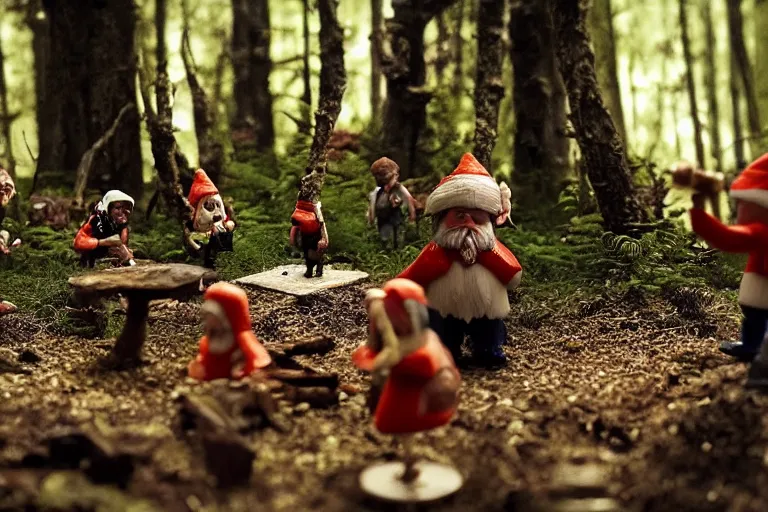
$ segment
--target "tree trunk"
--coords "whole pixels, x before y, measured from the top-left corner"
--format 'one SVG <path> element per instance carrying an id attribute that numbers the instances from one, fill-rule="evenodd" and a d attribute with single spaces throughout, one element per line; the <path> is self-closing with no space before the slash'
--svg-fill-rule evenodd
<path id="1" fill-rule="evenodd" d="M 595 66 L 600 88 L 606 103 L 607 108 L 622 139 L 626 145 L 627 141 L 624 115 L 622 106 L 617 64 L 616 42 L 613 19 L 611 0 L 595 0 L 589 14 L 590 33 L 592 37 L 595 56 Z"/>
<path id="2" fill-rule="evenodd" d="M 490 172 L 492 171 L 492 155 L 496 143 L 499 113 L 499 107 L 504 95 L 504 87 L 502 75 L 503 57 L 504 8 L 505 0 L 480 0 L 478 24 L 477 70 L 475 90 L 475 109 L 476 117 L 473 154 L 483 166 Z"/>
<path id="3" fill-rule="evenodd" d="M 338 21 L 337 10 L 339 0 L 318 0 L 318 8 L 321 22 L 320 35 L 321 58 L 320 91 L 317 110 L 315 114 L 315 130 L 305 175 L 301 180 L 301 186 L 298 199 L 303 201 L 318 202 L 326 173 L 328 143 L 340 112 L 344 92 L 346 88 L 346 73 L 344 65 L 344 33 Z"/>
<path id="4" fill-rule="evenodd" d="M 305 113 L 304 120 L 307 125 L 311 127 L 311 113 L 312 105 L 311 82 L 310 55 L 311 48 L 310 41 L 309 16 L 310 7 L 309 0 L 302 0 L 302 8 L 303 46 L 302 63 L 303 61 L 302 74 L 303 88 L 302 101 L 305 105 Z"/>
<path id="5" fill-rule="evenodd" d="M 514 168 L 512 182 L 516 190 L 515 196 L 522 209 L 535 209 L 541 205 L 550 205 L 557 201 L 561 183 L 567 172 L 569 141 L 565 136 L 566 120 L 566 95 L 555 52 L 555 35 L 548 1 L 536 0 L 513 0 L 510 17 L 509 30 L 514 83 L 513 94 L 516 122 L 514 141 Z"/>
<path id="6" fill-rule="evenodd" d="M 5 168 L 8 172 L 11 178 L 15 178 L 15 171 L 16 163 L 13 154 L 11 132 L 11 125 L 14 119 L 18 115 L 12 115 L 9 110 L 8 103 L 8 94 L 5 76 L 5 60 L 2 45 L 0 40 L 0 121 L 2 124 L 0 132 L 0 141 L 3 148 L 3 160 L 0 164 L 0 168 Z"/>
<path id="7" fill-rule="evenodd" d="M 41 147 L 52 145 L 54 133 L 54 125 L 46 121 L 52 117 L 50 102 L 46 100 L 47 91 L 46 76 L 49 65 L 50 45 L 50 27 L 49 20 L 44 11 L 41 0 L 30 0 L 25 15 L 25 22 L 32 33 L 32 43 L 34 62 L 34 75 L 36 110 L 36 121 L 38 140 L 38 155 Z M 30 196 L 36 190 L 40 166 L 36 165 Z"/>
<path id="8" fill-rule="evenodd" d="M 449 20 L 446 11 L 437 16 L 437 36 L 436 47 L 437 45 L 435 64 L 435 72 L 438 84 L 443 85 L 445 78 L 445 71 L 450 61 L 450 49 L 451 35 L 448 26 Z"/>
<path id="9" fill-rule="evenodd" d="M 186 74 L 188 84 L 193 102 L 193 114 L 195 125 L 195 131 L 198 147 L 199 166 L 204 169 L 209 177 L 215 184 L 220 185 L 220 180 L 224 167 L 225 154 L 223 145 L 216 135 L 217 106 L 209 101 L 207 93 L 200 83 L 197 77 L 197 70 L 192 53 L 189 40 L 189 29 L 188 18 L 185 7 L 184 12 L 184 24 L 180 51 Z"/>
<path id="10" fill-rule="evenodd" d="M 377 125 L 380 121 L 381 106 L 382 102 L 381 91 L 382 61 L 383 19 L 382 8 L 383 10 L 383 0 L 371 0 L 372 17 L 371 48 L 371 117 Z"/>
<path id="11" fill-rule="evenodd" d="M 272 97 L 269 86 L 269 82 L 272 63 L 270 56 L 270 21 L 268 0 L 232 0 L 233 10 L 232 61 L 234 72 L 233 94 L 237 110 L 231 121 L 231 126 L 236 156 L 241 159 L 251 156 L 253 151 L 262 152 L 272 152 L 275 138 L 272 105 Z"/>
<path id="12" fill-rule="evenodd" d="M 731 97 L 732 121 L 733 135 L 734 140 L 733 145 L 735 161 L 735 167 L 737 171 L 743 168 L 747 165 L 744 148 L 741 112 L 741 94 L 738 75 L 738 66 L 734 54 L 730 52 L 730 78 L 729 82 Z"/>
<path id="13" fill-rule="evenodd" d="M 755 77 L 764 77 L 768 76 L 768 62 L 762 54 L 762 50 L 768 48 L 768 0 L 756 0 L 753 11 L 755 43 L 755 48 L 760 49 L 756 52 L 760 57 L 755 59 Z M 759 119 L 763 120 L 768 119 L 768 81 L 764 80 L 757 80 L 755 84 L 756 88 L 756 94 L 758 105 Z"/>
<path id="14" fill-rule="evenodd" d="M 760 139 L 761 129 L 758 106 L 752 72 L 743 36 L 743 20 L 741 12 L 741 0 L 727 0 L 728 6 L 728 16 L 730 43 L 730 47 L 737 64 L 742 83 L 742 87 L 747 107 L 747 117 L 750 133 L 750 145 L 753 159 L 762 154 L 763 145 Z"/>
<path id="15" fill-rule="evenodd" d="M 681 29 L 681 37 L 686 73 L 686 81 L 689 103 L 690 113 L 693 124 L 697 164 L 700 168 L 705 168 L 706 165 L 702 134 L 702 128 L 699 117 L 697 107 L 697 102 L 696 85 L 694 75 L 694 63 L 690 47 L 690 41 L 688 33 L 688 28 L 686 4 L 686 0 L 679 0 L 679 21 Z"/>
<path id="16" fill-rule="evenodd" d="M 675 141 L 675 154 L 678 158 L 682 158 L 683 153 L 682 150 L 682 142 L 680 136 L 678 125 L 679 125 L 679 115 L 677 98 L 679 95 L 679 91 L 677 87 L 675 87 L 671 94 L 672 94 L 671 103 L 671 112 L 673 120 L 674 131 Z"/>
<path id="17" fill-rule="evenodd" d="M 717 74 L 715 62 L 716 47 L 713 22 L 712 20 L 711 3 L 707 1 L 702 4 L 702 18 L 705 29 L 706 48 L 705 55 L 706 70 L 705 77 L 705 82 L 709 115 L 709 129 L 711 140 L 711 154 L 715 161 L 714 169 L 718 172 L 722 172 L 723 168 L 722 163 L 722 153 L 720 129 L 720 121 L 719 108 L 717 94 Z"/>
<path id="18" fill-rule="evenodd" d="M 594 60 L 586 27 L 586 19 L 589 0 L 558 0 L 553 6 L 554 23 L 557 35 L 556 46 L 561 75 L 565 80 L 571 112 L 571 117 L 583 160 L 601 212 L 606 229 L 615 233 L 627 233 L 634 223 L 647 221 L 647 215 L 636 200 L 627 164 L 625 148 L 600 95 L 594 68 Z"/>
<path id="19" fill-rule="evenodd" d="M 467 0 L 458 0 L 457 4 L 454 8 L 455 17 L 454 18 L 454 28 L 450 42 L 452 59 L 454 63 L 454 70 L 451 88 L 451 92 L 454 98 L 458 98 L 463 92 L 464 79 L 463 60 L 463 41 L 462 32 L 466 10 L 465 5 Z"/>
<path id="20" fill-rule="evenodd" d="M 394 18 L 387 20 L 387 32 L 391 53 L 384 58 L 384 72 L 387 83 L 387 98 L 384 111 L 383 146 L 387 155 L 399 164 L 401 180 L 417 176 L 416 168 L 417 146 L 421 132 L 426 122 L 426 107 L 433 94 L 425 89 L 424 30 L 429 21 L 451 5 L 454 0 L 405 0 L 394 5 Z"/>
<path id="21" fill-rule="evenodd" d="M 42 86 L 45 90 L 39 111 L 45 115 L 41 126 L 49 125 L 47 130 L 41 130 L 38 164 L 38 187 L 74 186 L 76 170 L 83 155 L 109 128 L 123 106 L 136 101 L 136 71 L 134 43 L 136 16 L 134 0 L 119 0 L 84 4 L 44 0 L 43 5 L 49 21 L 49 41 L 47 65 Z M 99 170 L 90 177 L 89 186 L 104 191 L 115 188 L 123 190 L 138 199 L 143 191 L 142 162 L 140 148 L 139 118 L 135 110 L 126 115 L 114 136 L 101 153 L 95 156 L 94 169 Z"/>

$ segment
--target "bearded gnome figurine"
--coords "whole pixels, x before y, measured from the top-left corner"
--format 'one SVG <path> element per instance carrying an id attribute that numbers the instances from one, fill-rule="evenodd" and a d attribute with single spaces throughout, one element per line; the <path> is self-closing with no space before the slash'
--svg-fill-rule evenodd
<path id="1" fill-rule="evenodd" d="M 393 248 L 398 249 L 398 231 L 403 221 L 402 207 L 405 202 L 409 212 L 409 220 L 413 222 L 416 218 L 415 207 L 415 201 L 409 192 L 399 181 L 399 166 L 389 158 L 384 157 L 375 161 L 369 170 L 376 180 L 377 186 L 369 195 L 369 209 L 367 213 L 367 220 L 370 226 L 376 220 L 377 228 L 381 239 L 384 244 L 391 238 L 393 242 Z"/>
<path id="2" fill-rule="evenodd" d="M 298 200 L 291 218 L 290 245 L 302 248 L 306 269 L 304 277 L 309 278 L 313 277 L 314 268 L 317 267 L 315 277 L 322 277 L 323 273 L 324 254 L 328 247 L 328 235 L 321 208 L 321 202 L 314 203 L 302 200 Z"/>
<path id="3" fill-rule="evenodd" d="M 219 252 L 229 252 L 233 250 L 233 232 L 235 228 L 235 224 L 232 211 L 225 206 L 217 188 L 209 178 L 204 170 L 198 169 L 195 173 L 194 179 L 187 199 L 194 209 L 193 219 L 187 226 L 187 244 L 198 254 L 191 254 L 196 257 L 201 251 L 205 266 L 210 268 L 214 267 L 216 257 Z M 203 234 L 207 242 L 202 244 L 193 239 L 193 233 Z"/>
<path id="4" fill-rule="evenodd" d="M 15 184 L 9 173 L 0 166 L 0 224 L 4 217 L 5 209 L 15 195 Z M 17 239 L 12 243 L 10 243 L 10 233 L 5 230 L 0 230 L 0 254 L 9 255 L 11 247 L 15 247 L 21 244 L 21 240 Z"/>
<path id="5" fill-rule="evenodd" d="M 104 258 L 108 256 L 116 257 L 119 265 L 135 265 L 133 258 L 133 252 L 127 247 L 129 232 L 128 225 L 134 205 L 134 199 L 120 190 L 109 190 L 97 205 L 88 220 L 81 226 L 73 242 L 75 251 L 81 254 L 80 266 L 94 267 L 96 259 Z"/>
<path id="6" fill-rule="evenodd" d="M 443 178 L 427 199 L 425 213 L 433 216 L 434 236 L 415 261 L 397 277 L 413 280 L 424 287 L 431 305 L 430 324 L 456 359 L 459 359 L 465 335 L 469 335 L 474 362 L 480 366 L 493 367 L 505 364 L 507 360 L 502 348 L 506 340 L 506 328 L 503 321 L 510 311 L 507 291 L 517 288 L 521 280 L 522 269 L 512 252 L 496 239 L 494 223 L 499 226 L 506 221 L 511 207 L 510 201 L 511 193 L 505 183 L 499 186 L 486 170 L 471 154 L 466 153 L 452 174 Z"/>
<path id="7" fill-rule="evenodd" d="M 257 339 L 251 328 L 247 295 L 242 289 L 235 285 L 225 282 L 218 282 L 208 288 L 204 296 L 205 301 L 201 309 L 201 316 L 204 323 L 205 333 L 199 344 L 199 355 L 188 366 L 188 376 L 198 380 L 231 379 L 240 379 L 271 364 L 271 358 L 266 350 Z"/>

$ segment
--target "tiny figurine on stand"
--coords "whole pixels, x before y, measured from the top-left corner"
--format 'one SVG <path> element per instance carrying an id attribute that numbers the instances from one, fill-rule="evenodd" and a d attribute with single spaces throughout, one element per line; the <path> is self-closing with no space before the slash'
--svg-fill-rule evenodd
<path id="1" fill-rule="evenodd" d="M 270 365 L 272 361 L 270 355 L 258 340 L 251 327 L 247 295 L 244 290 L 237 286 L 226 282 L 218 282 L 208 288 L 204 296 L 205 301 L 201 308 L 201 316 L 204 323 L 205 335 L 201 339 L 199 345 L 199 355 L 188 366 L 188 375 L 196 380 L 240 379 Z"/>
<path id="2" fill-rule="evenodd" d="M 10 253 L 10 249 L 17 247 L 21 245 L 21 241 L 19 238 L 15 239 L 12 243 L 9 243 L 10 237 L 10 233 L 5 230 L 0 230 L 0 254 L 9 255 Z"/>
<path id="3" fill-rule="evenodd" d="M 728 252 L 749 254 L 747 264 L 740 284 L 739 301 L 744 317 L 742 325 L 740 342 L 723 342 L 720 346 L 721 351 L 740 360 L 751 361 L 758 354 L 765 335 L 768 318 L 768 267 L 764 264 L 768 259 L 768 154 L 765 154 L 748 166 L 733 182 L 730 188 L 730 196 L 737 201 L 737 218 L 735 226 L 728 226 L 705 211 L 707 198 L 713 186 L 704 180 L 694 184 L 693 207 L 690 211 L 691 226 L 694 232 L 716 249 Z M 675 182 L 680 181 L 672 175 Z"/>
<path id="4" fill-rule="evenodd" d="M 499 185 L 473 155 L 467 153 L 462 158 L 457 168 L 440 182 L 427 199 L 425 213 L 434 217 L 434 239 L 424 248 L 415 261 L 397 277 L 412 279 L 425 288 L 430 304 L 430 326 L 436 331 L 455 359 L 459 360 L 465 335 L 469 335 L 474 363 L 489 368 L 504 365 L 507 360 L 503 350 L 507 335 L 503 319 L 509 314 L 510 306 L 507 291 L 515 289 L 521 281 L 522 269 L 512 252 L 497 240 L 494 224 L 501 225 L 506 222 L 511 206 L 511 192 L 505 183 Z"/>
<path id="5" fill-rule="evenodd" d="M 233 232 L 236 226 L 231 209 L 226 207 L 216 187 L 203 169 L 198 169 L 195 173 L 188 197 L 188 201 L 194 209 L 193 219 L 186 227 L 185 235 L 188 246 L 194 250 L 192 256 L 197 256 L 202 252 L 205 267 L 212 268 L 214 267 L 216 257 L 219 252 L 233 252 Z M 202 244 L 193 239 L 193 233 L 203 234 L 207 242 Z"/>
<path id="6" fill-rule="evenodd" d="M 358 368 L 372 373 L 371 406 L 375 426 L 381 433 L 402 436 L 405 453 L 404 462 L 390 462 L 375 464 L 362 471 L 359 482 L 366 493 L 385 500 L 411 503 L 433 501 L 455 493 L 463 484 L 462 474 L 455 467 L 432 462 L 417 462 L 412 451 L 413 434 L 447 425 L 454 415 L 458 404 L 461 378 L 450 353 L 442 344 L 435 332 L 429 328 L 429 317 L 424 289 L 412 281 L 404 279 L 392 279 L 380 289 L 375 288 L 368 291 L 365 300 L 369 321 L 368 341 L 353 352 L 352 359 Z"/>
<path id="7" fill-rule="evenodd" d="M 369 170 L 376 180 L 377 186 L 369 195 L 370 200 L 367 215 L 368 224 L 372 225 L 375 220 L 381 240 L 385 244 L 391 238 L 393 242 L 393 248 L 398 249 L 398 230 L 403 222 L 402 205 L 407 204 L 410 222 L 416 221 L 416 210 L 415 201 L 409 192 L 399 181 L 399 166 L 391 159 L 384 157 L 375 161 Z"/>
<path id="8" fill-rule="evenodd" d="M 693 165 L 688 162 L 678 162 L 671 170 L 672 177 L 674 185 L 681 188 L 686 188 L 695 190 L 703 196 L 710 204 L 714 217 L 721 220 L 720 206 L 719 197 L 724 188 L 724 177 L 723 173 L 694 169 Z"/>
<path id="9" fill-rule="evenodd" d="M 134 207 L 134 199 L 120 190 L 109 190 L 96 206 L 88 220 L 81 226 L 74 240 L 74 250 L 81 254 L 80 266 L 94 267 L 96 260 L 109 256 L 117 258 L 118 265 L 135 265 L 133 258 L 133 252 L 127 247 L 129 234 L 128 224 Z"/>
<path id="10" fill-rule="evenodd" d="M 315 204 L 308 201 L 299 200 L 291 217 L 290 245 L 302 248 L 307 270 L 303 277 L 309 278 L 313 277 L 313 271 L 316 265 L 315 277 L 322 277 L 323 273 L 324 254 L 329 244 L 327 229 L 323 218 L 320 201 Z"/>

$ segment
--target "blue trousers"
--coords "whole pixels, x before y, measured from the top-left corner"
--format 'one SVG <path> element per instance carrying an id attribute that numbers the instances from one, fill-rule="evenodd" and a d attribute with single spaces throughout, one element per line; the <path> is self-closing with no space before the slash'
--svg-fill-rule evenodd
<path id="1" fill-rule="evenodd" d="M 768 327 L 768 310 L 751 307 L 742 305 L 741 308 L 744 315 L 741 331 L 741 340 L 745 348 L 758 352 L 762 343 Z"/>
<path id="2" fill-rule="evenodd" d="M 472 319 L 468 322 L 449 315 L 443 318 L 438 311 L 431 308 L 429 310 L 430 328 L 436 332 L 444 344 L 450 351 L 456 360 L 461 354 L 461 348 L 465 335 L 469 336 L 471 349 L 474 355 L 494 355 L 502 353 L 502 347 L 506 340 L 507 334 L 506 327 L 502 319 L 490 319 L 486 317 Z"/>

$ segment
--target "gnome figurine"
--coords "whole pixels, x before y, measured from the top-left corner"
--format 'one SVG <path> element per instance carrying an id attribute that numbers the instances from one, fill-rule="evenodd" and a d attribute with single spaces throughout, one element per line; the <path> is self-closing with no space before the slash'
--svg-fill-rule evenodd
<path id="1" fill-rule="evenodd" d="M 302 248 L 306 266 L 304 277 L 309 278 L 313 277 L 314 268 L 318 267 L 314 275 L 322 278 L 323 272 L 324 254 L 328 247 L 328 236 L 322 213 L 320 202 L 314 203 L 302 200 L 298 200 L 294 211 L 291 217 L 290 245 Z"/>
<path id="2" fill-rule="evenodd" d="M 471 154 L 466 153 L 454 172 L 442 179 L 426 200 L 425 213 L 433 216 L 434 233 L 432 241 L 424 248 L 415 261 L 398 276 L 412 280 L 424 287 L 430 303 L 430 326 L 436 331 L 455 359 L 459 359 L 465 335 L 469 335 L 474 363 L 484 367 L 497 367 L 505 364 L 507 360 L 502 348 L 506 340 L 506 328 L 503 321 L 510 311 L 507 291 L 517 288 L 521 280 L 522 269 L 512 252 L 498 241 L 495 234 L 495 225 L 502 225 L 507 219 L 510 209 L 510 190 L 503 182 L 500 186 Z"/>
<path id="3" fill-rule="evenodd" d="M 409 192 L 399 181 L 399 166 L 391 159 L 384 157 L 375 161 L 369 170 L 376 180 L 377 186 L 369 195 L 369 207 L 367 215 L 367 220 L 370 226 L 375 220 L 381 240 L 384 244 L 391 238 L 393 242 L 393 248 L 398 249 L 398 230 L 403 221 L 402 205 L 407 204 L 409 215 L 409 220 L 413 222 L 416 218 L 415 207 L 415 201 Z"/>
<path id="4" fill-rule="evenodd" d="M 81 226 L 73 242 L 74 248 L 81 256 L 80 265 L 94 267 L 96 260 L 109 256 L 116 257 L 119 265 L 135 265 L 133 258 L 133 252 L 127 247 L 129 234 L 128 224 L 134 207 L 134 201 L 132 197 L 120 190 L 109 190 L 95 207 L 93 212 L 87 221 Z"/>
<path id="5" fill-rule="evenodd" d="M 188 247 L 193 249 L 193 257 L 202 253 L 205 267 L 214 268 L 216 256 L 220 252 L 229 252 L 233 250 L 233 233 L 235 226 L 232 210 L 226 207 L 216 187 L 203 169 L 198 169 L 195 173 L 188 197 L 188 201 L 194 209 L 193 220 L 187 224 L 185 232 Z M 202 234 L 204 240 L 197 241 L 195 234 Z"/>
<path id="6" fill-rule="evenodd" d="M 360 483 L 364 491 L 374 496 L 391 501 L 410 502 L 432 501 L 456 492 L 464 482 L 461 474 L 451 466 L 429 462 L 417 462 L 412 454 L 413 434 L 437 428 L 448 424 L 456 412 L 459 396 L 460 376 L 450 352 L 443 346 L 435 332 L 430 329 L 426 295 L 422 287 L 408 279 L 394 279 L 384 284 L 383 289 L 370 289 L 366 295 L 365 301 L 369 319 L 368 343 L 359 347 L 352 355 L 353 362 L 359 368 L 372 373 L 371 406 L 375 426 L 381 433 L 402 436 L 405 450 L 405 462 L 387 462 L 369 466 L 360 474 Z"/>
<path id="7" fill-rule="evenodd" d="M 259 342 L 251 328 L 247 295 L 242 289 L 235 285 L 225 282 L 218 282 L 208 288 L 204 296 L 205 301 L 201 308 L 201 316 L 204 323 L 205 335 L 201 339 L 199 345 L 199 356 L 188 365 L 188 375 L 196 380 L 240 379 L 270 364 L 271 359 L 267 351 Z"/>

